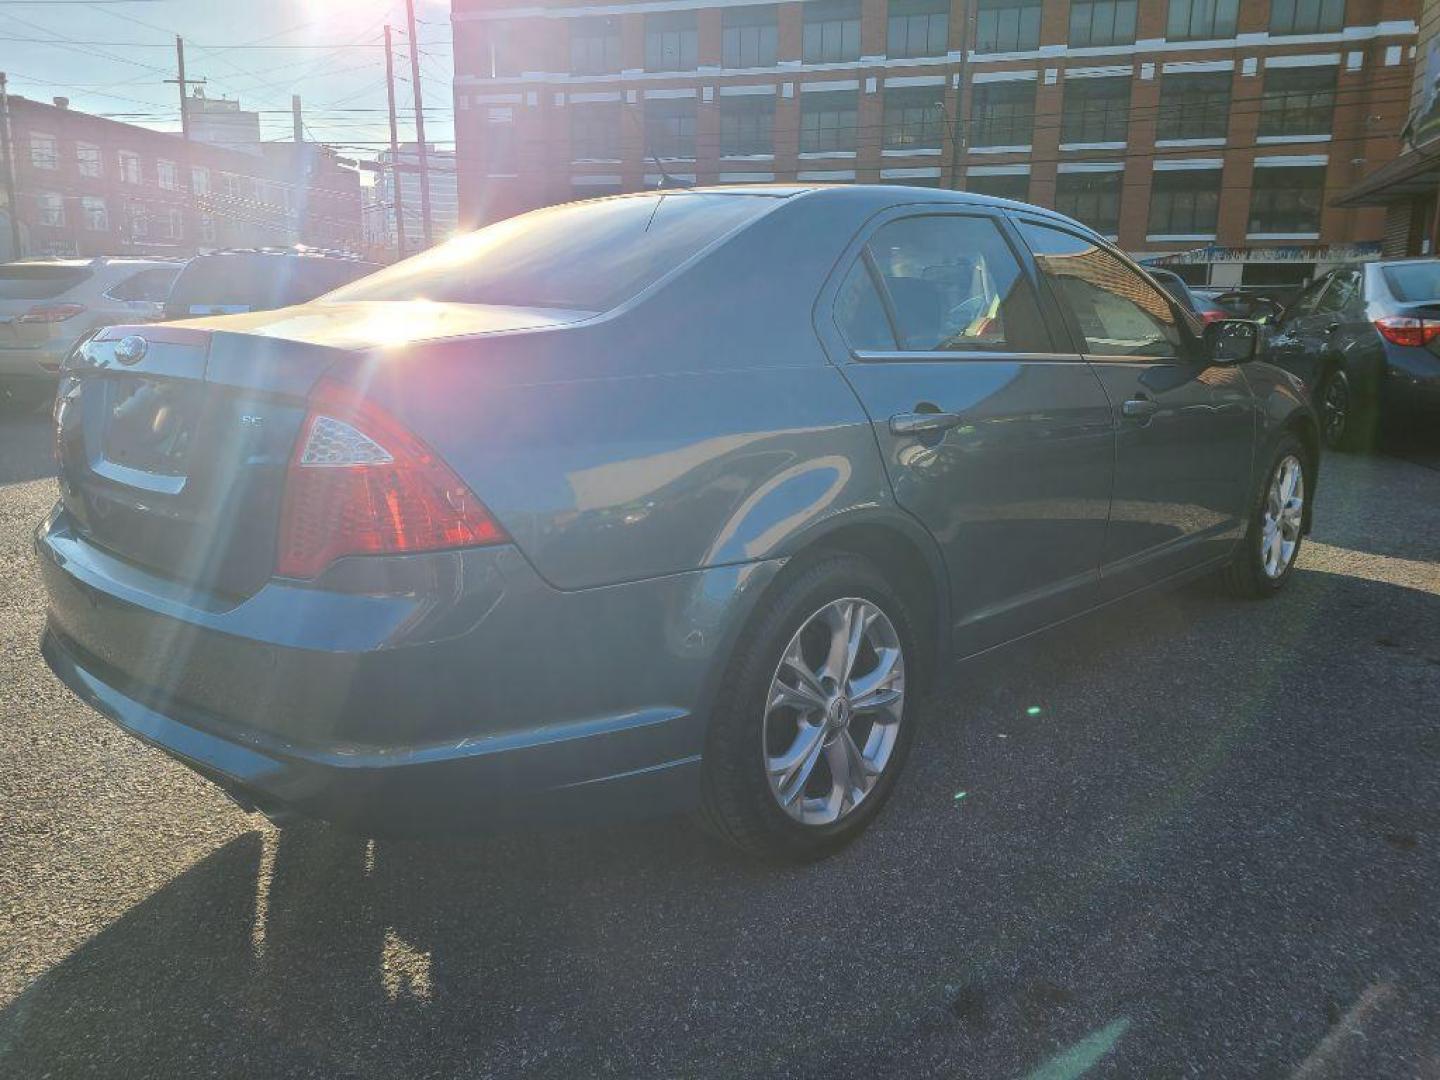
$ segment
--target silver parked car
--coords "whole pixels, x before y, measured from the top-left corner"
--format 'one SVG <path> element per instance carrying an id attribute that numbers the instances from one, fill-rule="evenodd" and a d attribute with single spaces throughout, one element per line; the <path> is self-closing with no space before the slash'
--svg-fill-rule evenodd
<path id="1" fill-rule="evenodd" d="M 0 265 L 0 400 L 8 396 L 25 402 L 53 394 L 61 362 L 79 340 L 92 331 L 111 324 L 145 322 L 162 318 L 169 289 L 183 266 L 183 262 L 119 257 L 99 257 L 88 259 L 31 259 Z"/>

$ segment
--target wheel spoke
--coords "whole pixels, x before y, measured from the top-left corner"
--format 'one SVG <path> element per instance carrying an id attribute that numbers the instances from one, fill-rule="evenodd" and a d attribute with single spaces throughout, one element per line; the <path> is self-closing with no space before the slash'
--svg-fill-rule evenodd
<path id="1" fill-rule="evenodd" d="M 790 749 L 783 754 L 769 759 L 768 763 L 774 785 L 779 794 L 782 804 L 788 807 L 801 795 L 824 746 L 825 725 L 803 725 Z"/>
<path id="2" fill-rule="evenodd" d="M 867 794 L 876 772 L 865 759 L 848 731 L 844 731 L 826 747 L 825 752 L 835 785 L 839 792 L 841 812 L 858 803 Z"/>
<path id="3" fill-rule="evenodd" d="M 819 675 L 812 670 L 802 654 L 799 632 L 793 639 L 782 660 L 782 667 L 791 671 L 797 680 L 796 688 L 808 693 L 818 704 L 823 705 L 826 696 Z"/>
<path id="4" fill-rule="evenodd" d="M 887 709 L 898 703 L 903 696 L 903 690 L 893 685 L 903 677 L 903 667 L 899 650 L 891 648 L 879 649 L 879 661 L 874 669 L 863 676 L 851 680 L 847 688 L 852 708 L 857 714 Z"/>
<path id="5" fill-rule="evenodd" d="M 831 634 L 828 653 L 822 671 L 822 675 L 838 684 L 842 682 L 846 671 L 852 633 L 852 626 L 855 620 L 857 603 L 852 600 L 831 606 L 828 610 L 827 620 Z"/>

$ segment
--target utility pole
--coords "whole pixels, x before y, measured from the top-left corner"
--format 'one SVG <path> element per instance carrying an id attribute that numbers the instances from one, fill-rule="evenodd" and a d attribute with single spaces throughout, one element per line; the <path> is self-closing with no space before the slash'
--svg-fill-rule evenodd
<path id="1" fill-rule="evenodd" d="M 396 110 L 391 27 L 387 24 L 384 29 L 384 34 L 391 159 L 392 197 L 396 222 L 397 256 L 402 259 L 406 256 L 406 248 L 400 184 L 400 166 Z"/>
<path id="2" fill-rule="evenodd" d="M 303 127 L 301 108 L 301 97 L 297 94 L 292 94 L 293 141 L 297 144 L 304 143 Z"/>
<path id="3" fill-rule="evenodd" d="M 958 66 L 958 84 L 955 97 L 955 119 L 953 123 L 951 177 L 952 189 L 963 190 L 959 175 L 960 159 L 962 154 L 968 147 L 968 136 L 966 107 L 968 55 L 970 47 L 973 0 L 961 0 L 961 27 L 960 58 Z"/>
<path id="4" fill-rule="evenodd" d="M 183 160 L 184 175 L 181 188 L 186 194 L 184 221 L 187 242 L 193 238 L 198 249 L 199 236 L 197 210 L 195 203 L 193 180 L 193 165 L 190 146 L 190 126 L 188 114 L 188 86 L 205 84 L 205 79 L 190 80 L 186 79 L 183 37 L 176 35 L 177 78 L 163 81 L 177 84 L 180 98 L 180 115 L 182 128 Z"/>
<path id="5" fill-rule="evenodd" d="M 7 200 L 7 214 L 12 243 L 11 257 L 17 259 L 22 256 L 18 200 L 15 181 L 6 74 L 0 71 L 0 155 L 3 155 L 4 173 L 3 177 Z"/>
<path id="6" fill-rule="evenodd" d="M 412 79 L 412 84 L 420 185 L 422 229 L 425 246 L 429 248 L 433 244 L 432 221 L 426 141 L 423 114 L 421 80 L 414 8 L 414 0 L 406 0 L 407 21 Z"/>

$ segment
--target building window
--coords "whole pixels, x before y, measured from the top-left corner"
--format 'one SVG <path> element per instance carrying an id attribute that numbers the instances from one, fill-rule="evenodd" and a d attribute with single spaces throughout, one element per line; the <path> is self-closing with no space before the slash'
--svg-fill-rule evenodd
<path id="1" fill-rule="evenodd" d="M 109 231 L 108 211 L 106 202 L 103 198 L 95 196 L 81 196 L 80 205 L 85 231 L 104 232 Z"/>
<path id="2" fill-rule="evenodd" d="M 1271 6 L 1270 33 L 1280 35 L 1321 33 L 1338 31 L 1343 28 L 1345 0 L 1272 0 Z"/>
<path id="3" fill-rule="evenodd" d="M 1037 49 L 1039 45 L 1042 0 L 978 0 L 975 51 L 983 53 L 1029 51 Z"/>
<path id="4" fill-rule="evenodd" d="M 941 178 L 937 176 L 889 176 L 881 175 L 880 184 L 891 185 L 900 185 L 913 187 L 934 188 L 941 188 Z"/>
<path id="5" fill-rule="evenodd" d="M 1133 44 L 1135 40 L 1137 0 L 1071 0 L 1068 44 L 1072 47 L 1103 46 Z"/>
<path id="6" fill-rule="evenodd" d="M 888 0 L 887 56 L 895 57 L 943 56 L 947 53 L 948 21 L 950 0 Z"/>
<path id="7" fill-rule="evenodd" d="M 512 77 L 520 74 L 517 51 L 512 45 L 512 25 L 501 19 L 456 23 L 456 39 L 454 47 L 462 68 L 482 78 Z M 466 64 L 474 64 L 466 69 Z"/>
<path id="8" fill-rule="evenodd" d="M 729 7 L 724 10 L 722 18 L 722 65 L 727 68 L 746 68 L 775 66 L 778 56 L 778 22 L 776 8 L 772 5 Z"/>
<path id="9" fill-rule="evenodd" d="M 1034 130 L 1035 80 L 1008 80 L 999 82 L 979 83 L 974 86 L 974 94 L 971 145 L 977 147 L 1000 146 L 1030 146 Z"/>
<path id="10" fill-rule="evenodd" d="M 572 104 L 570 112 L 572 159 L 577 160 L 615 161 L 622 159 L 622 104 L 618 102 L 588 102 Z"/>
<path id="11" fill-rule="evenodd" d="M 726 156 L 773 155 L 773 125 L 775 102 L 773 95 L 724 96 L 720 100 L 720 154 Z"/>
<path id="12" fill-rule="evenodd" d="M 216 225 L 214 217 L 208 214 L 202 214 L 199 218 L 199 229 L 201 242 L 206 243 L 215 243 L 217 239 L 217 234 Z"/>
<path id="13" fill-rule="evenodd" d="M 1319 233 L 1326 170 L 1324 166 L 1303 166 L 1299 167 L 1259 167 L 1254 170 L 1248 231 L 1253 234 L 1306 235 Z"/>
<path id="14" fill-rule="evenodd" d="M 695 13 L 691 10 L 646 15 L 645 62 L 647 71 L 682 71 L 695 70 L 698 65 L 698 34 Z"/>
<path id="15" fill-rule="evenodd" d="M 1216 232 L 1222 172 L 1218 169 L 1161 170 L 1153 174 L 1148 232 L 1157 235 L 1212 235 Z"/>
<path id="16" fill-rule="evenodd" d="M 805 62 L 840 62 L 858 59 L 861 53 L 860 36 L 860 0 L 809 0 L 803 6 L 803 34 L 802 57 Z"/>
<path id="17" fill-rule="evenodd" d="M 1131 82 L 1130 78 L 1079 78 L 1066 80 L 1062 113 L 1061 143 L 1123 143 L 1126 139 L 1130 112 Z"/>
<path id="18" fill-rule="evenodd" d="M 1163 74 L 1156 137 L 1161 140 L 1194 139 L 1224 139 L 1227 133 L 1229 119 L 1232 76 L 1229 72 Z"/>
<path id="19" fill-rule="evenodd" d="M 943 140 L 944 116 L 941 98 L 944 92 L 943 86 L 886 89 L 884 103 L 884 148 L 892 150 L 940 149 Z"/>
<path id="20" fill-rule="evenodd" d="M 150 223 L 152 227 L 151 238 L 163 241 L 175 241 L 183 238 L 183 212 L 177 207 L 168 207 L 154 215 Z"/>
<path id="21" fill-rule="evenodd" d="M 125 211 L 127 224 L 131 238 L 135 240 L 147 239 L 149 231 L 149 217 L 146 207 L 140 200 L 131 199 L 126 202 Z"/>
<path id="22" fill-rule="evenodd" d="M 191 168 L 191 184 L 192 192 L 197 195 L 207 195 L 210 190 L 208 168 L 197 166 Z"/>
<path id="23" fill-rule="evenodd" d="M 1332 64 L 1322 67 L 1276 68 L 1266 70 L 1258 132 L 1261 137 L 1315 135 L 1330 134 L 1332 126 L 1337 70 Z"/>
<path id="24" fill-rule="evenodd" d="M 1022 202 L 1027 201 L 1030 177 L 1028 173 L 985 175 L 971 175 L 966 179 L 965 191 Z"/>
<path id="25" fill-rule="evenodd" d="M 1102 172 L 1074 172 L 1060 173 L 1057 178 L 1055 202 L 1055 210 L 1071 217 L 1103 235 L 1115 235 L 1118 231 L 1120 201 L 1123 173 L 1119 170 Z"/>
<path id="26" fill-rule="evenodd" d="M 803 94 L 801 104 L 800 153 L 844 153 L 855 152 L 858 94 L 852 91 L 828 91 Z"/>
<path id="27" fill-rule="evenodd" d="M 1230 38 L 1235 37 L 1239 0 L 1170 0 L 1167 28 L 1167 40 L 1206 40 Z"/>
<path id="28" fill-rule="evenodd" d="M 38 192 L 35 196 L 38 214 L 38 220 L 41 225 L 53 227 L 63 227 L 65 223 L 64 202 L 61 194 L 54 192 Z"/>
<path id="29" fill-rule="evenodd" d="M 77 170 L 80 176 L 90 178 L 100 178 L 103 174 L 103 159 L 101 150 L 98 145 L 80 142 L 76 144 L 76 152 Z"/>
<path id="30" fill-rule="evenodd" d="M 117 154 L 119 176 L 122 182 L 130 184 L 139 184 L 141 180 L 140 158 L 138 154 L 129 151 L 121 150 Z"/>
<path id="31" fill-rule="evenodd" d="M 484 162 L 487 177 L 509 177 L 517 175 L 518 168 L 514 118 L 514 110 L 510 107 L 488 107 L 484 132 Z"/>
<path id="32" fill-rule="evenodd" d="M 647 156 L 660 159 L 692 160 L 695 155 L 696 102 L 694 98 L 646 100 L 645 105 L 645 144 Z"/>
<path id="33" fill-rule="evenodd" d="M 157 183 L 160 188 L 166 190 L 176 190 L 178 186 L 178 170 L 175 162 L 162 159 L 157 159 L 156 166 Z"/>
<path id="34" fill-rule="evenodd" d="M 32 167 L 36 169 L 53 170 L 58 167 L 58 150 L 55 136 L 39 132 L 32 132 L 30 136 L 30 162 Z"/>
<path id="35" fill-rule="evenodd" d="M 569 19 L 571 38 L 571 73 L 588 75 L 618 73 L 622 68 L 622 40 L 619 16 Z"/>

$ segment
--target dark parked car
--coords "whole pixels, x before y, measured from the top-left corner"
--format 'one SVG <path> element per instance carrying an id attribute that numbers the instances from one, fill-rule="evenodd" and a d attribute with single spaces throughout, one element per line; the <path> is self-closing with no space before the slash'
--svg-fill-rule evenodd
<path id="1" fill-rule="evenodd" d="M 1305 379 L 1321 417 L 1323 441 L 1332 448 L 1363 449 L 1373 445 L 1386 425 L 1440 416 L 1440 259 L 1413 259 L 1371 262 L 1340 267 L 1312 282 L 1277 322 L 1270 340 L 1267 359 Z"/>
<path id="2" fill-rule="evenodd" d="M 1201 321 L 1202 325 L 1212 322 L 1234 318 L 1233 314 L 1209 297 L 1195 291 L 1176 273 L 1159 268 L 1146 268 L 1151 277 L 1188 311 Z"/>
<path id="3" fill-rule="evenodd" d="M 1284 304 L 1263 287 L 1247 288 L 1207 288 L 1191 288 L 1191 293 L 1204 303 L 1215 307 L 1226 313 L 1226 317 L 1247 319 L 1269 323 L 1277 321 L 1284 311 Z M 1289 292 L 1293 290 L 1286 289 L 1279 291 Z"/>
<path id="4" fill-rule="evenodd" d="M 268 814 L 315 814 L 366 829 L 473 827 L 505 817 L 698 810 L 717 832 L 749 850 L 806 858 L 830 852 L 867 825 L 894 787 L 918 722 L 919 692 L 945 665 L 1144 589 L 1216 572 L 1244 596 L 1269 596 L 1285 586 L 1310 519 L 1318 456 L 1316 420 L 1294 378 L 1253 358 L 1254 323 L 1212 323 L 1201 336 L 1137 267 L 1091 231 L 1051 212 L 959 192 L 861 186 L 723 189 L 615 197 L 546 209 L 488 227 L 301 307 L 105 333 L 66 374 L 57 410 L 62 498 L 36 536 L 50 606 L 43 650 L 58 677 L 103 713 Z"/>
<path id="5" fill-rule="evenodd" d="M 310 249 L 231 249 L 198 256 L 190 260 L 170 291 L 163 310 L 167 319 L 267 310 L 302 303 L 380 269 L 379 264 Z"/>

